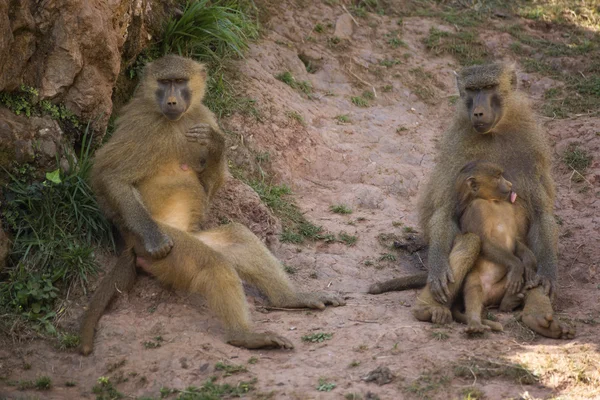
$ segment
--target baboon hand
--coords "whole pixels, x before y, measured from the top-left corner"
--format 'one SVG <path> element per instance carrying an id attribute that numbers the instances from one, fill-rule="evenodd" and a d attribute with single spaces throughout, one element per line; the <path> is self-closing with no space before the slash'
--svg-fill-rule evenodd
<path id="1" fill-rule="evenodd" d="M 431 293 L 436 301 L 442 304 L 446 304 L 450 296 L 450 291 L 448 287 L 448 282 L 454 283 L 454 278 L 452 273 L 449 267 L 444 270 L 436 273 L 432 270 L 430 270 L 428 278 L 428 282 L 430 286 Z"/>
<path id="2" fill-rule="evenodd" d="M 208 146 L 213 137 L 213 128 L 209 124 L 203 123 L 195 125 L 187 131 L 185 135 L 188 141 L 191 142 L 197 143 L 203 146 Z"/>
<path id="3" fill-rule="evenodd" d="M 173 246 L 173 242 L 172 238 L 163 232 L 157 231 L 155 234 L 147 236 L 144 241 L 144 248 L 147 253 L 154 259 L 159 259 L 163 258 L 167 256 L 171 250 Z"/>
<path id="4" fill-rule="evenodd" d="M 524 284 L 523 277 L 523 270 L 518 268 L 514 268 L 507 274 L 507 281 L 505 287 L 509 294 L 515 294 L 519 293 Z"/>

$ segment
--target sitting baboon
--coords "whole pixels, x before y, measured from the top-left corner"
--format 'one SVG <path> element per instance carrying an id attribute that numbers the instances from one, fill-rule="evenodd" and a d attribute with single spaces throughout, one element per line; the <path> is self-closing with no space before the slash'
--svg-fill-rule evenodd
<path id="1" fill-rule="evenodd" d="M 502 326 L 496 322 L 482 319 L 482 313 L 485 306 L 499 305 L 501 311 L 511 311 L 521 304 L 524 296 L 521 292 L 525 281 L 531 282 L 535 275 L 536 259 L 531 250 L 523 243 L 528 227 L 528 223 L 523 206 L 516 202 L 517 194 L 511 190 L 512 184 L 503 177 L 501 168 L 496 165 L 485 162 L 470 162 L 462 169 L 457 180 L 457 189 L 458 199 L 456 215 L 460 222 L 461 233 L 473 233 L 478 235 L 481 241 L 481 250 L 480 255 L 471 270 L 467 273 L 462 290 L 464 301 L 452 304 L 452 312 L 455 320 L 468 324 L 467 333 L 481 333 L 488 329 L 502 330 Z M 461 313 L 463 305 L 466 314 Z"/>
<path id="2" fill-rule="evenodd" d="M 517 77 L 513 66 L 501 64 L 490 64 L 466 67 L 456 76 L 460 97 L 452 123 L 440 143 L 438 161 L 429 181 L 421 195 L 419 207 L 420 222 L 425 238 L 429 245 L 428 258 L 429 269 L 428 284 L 419 296 L 416 315 L 424 320 L 445 323 L 452 321 L 450 307 L 462 285 L 466 272 L 462 265 L 475 263 L 480 251 L 480 240 L 477 235 L 469 233 L 462 234 L 455 214 L 456 202 L 448 198 L 461 169 L 468 161 L 480 159 L 495 163 L 503 169 L 505 177 L 512 182 L 521 199 L 529 225 L 525 241 L 537 260 L 535 284 L 540 285 L 526 292 L 522 321 L 533 330 L 544 336 L 555 338 L 572 338 L 575 330 L 554 319 L 550 298 L 555 292 L 557 268 L 557 231 L 553 213 L 554 185 L 550 172 L 550 150 L 544 134 L 537 124 L 529 102 L 517 89 Z M 380 287 L 394 287 L 383 282 Z"/>
<path id="3" fill-rule="evenodd" d="M 296 293 L 280 263 L 253 233 L 240 224 L 234 223 L 201 232 L 199 226 L 215 192 L 222 184 L 226 174 L 225 141 L 213 114 L 202 104 L 205 90 L 206 72 L 203 66 L 190 59 L 170 55 L 154 61 L 145 68 L 142 80 L 133 98 L 122 110 L 113 136 L 96 154 L 92 174 L 92 186 L 102 210 L 117 226 L 126 243 L 126 247 L 116 264 L 100 284 L 84 316 L 81 331 L 81 352 L 86 355 L 92 352 L 94 329 L 102 313 L 116 292 L 129 290 L 136 276 L 135 263 L 162 281 L 174 287 L 201 293 L 214 313 L 222 320 L 226 330 L 226 341 L 232 345 L 249 348 L 294 348 L 290 341 L 272 332 L 260 333 L 252 331 L 242 280 L 254 285 L 265 294 L 272 305 L 279 307 L 325 308 L 326 303 L 336 306 L 346 304 L 338 295 L 323 293 Z"/>

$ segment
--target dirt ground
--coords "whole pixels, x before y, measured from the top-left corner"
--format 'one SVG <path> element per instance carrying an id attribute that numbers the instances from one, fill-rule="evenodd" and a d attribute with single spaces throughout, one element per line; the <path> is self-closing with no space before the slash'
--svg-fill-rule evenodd
<path id="1" fill-rule="evenodd" d="M 432 56 L 422 43 L 432 25 L 447 32 L 456 28 L 429 17 L 408 17 L 399 26 L 395 17 L 372 14 L 355 22 L 341 7 L 315 1 L 303 6 L 288 1 L 269 7 L 270 18 L 259 41 L 253 44 L 247 58 L 238 64 L 245 95 L 256 100 L 263 119 L 235 115 L 221 122 L 255 151 L 268 152 L 276 183 L 288 183 L 307 219 L 335 235 L 345 232 L 358 238 L 354 245 L 319 241 L 303 245 L 275 243 L 271 250 L 295 272 L 290 277 L 301 290 L 339 291 L 347 296 L 347 306 L 319 311 L 265 310 L 260 299 L 248 292 L 257 329 L 274 331 L 291 339 L 297 347 L 291 351 L 249 351 L 224 344 L 222 328 L 199 296 L 171 291 L 142 276 L 128 298 L 118 299 L 100 321 L 93 354 L 85 358 L 73 351 L 59 351 L 46 341 L 34 341 L 0 349 L 0 366 L 12 381 L 50 376 L 54 385 L 50 391 L 19 390 L 0 381 L 0 398 L 78 399 L 95 397 L 91 390 L 100 377 L 108 377 L 118 391 L 130 398 L 159 398 L 163 387 L 182 389 L 192 385 L 198 387 L 214 376 L 217 384 L 251 382 L 246 398 L 301 399 L 406 399 L 420 398 L 443 399 L 584 399 L 600 398 L 600 336 L 597 325 L 600 320 L 599 232 L 600 226 L 600 163 L 595 159 L 581 183 L 572 182 L 573 171 L 561 161 L 564 150 L 575 140 L 596 157 L 600 146 L 600 118 L 583 115 L 565 119 L 540 118 L 554 150 L 554 174 L 557 184 L 556 214 L 560 225 L 559 291 L 555 306 L 558 317 L 577 326 L 577 338 L 566 342 L 538 337 L 516 322 L 513 315 L 494 312 L 507 330 L 477 338 L 467 338 L 461 325 L 437 326 L 416 321 L 410 312 L 417 290 L 372 296 L 365 293 L 371 283 L 424 269 L 425 251 L 411 254 L 385 246 L 417 227 L 416 202 L 418 192 L 434 165 L 435 145 L 449 120 L 457 93 L 452 72 L 460 67 L 453 58 Z M 519 86 L 539 105 L 545 90 L 560 84 L 548 78 L 519 72 Z M 506 59 L 509 40 L 505 35 L 481 30 L 497 59 Z M 286 70 L 298 81 L 309 81 L 313 88 L 310 96 L 274 78 Z M 215 368 L 218 362 L 245 366 L 247 371 L 229 374 Z M 302 336 L 324 332 L 333 335 L 320 343 L 303 342 Z M 377 367 L 387 367 L 392 375 L 381 374 L 380 382 L 365 379 Z M 344 203 L 353 213 L 344 215 L 332 213 L 329 206 Z M 350 97 L 363 95 L 370 106 L 355 106 Z M 403 45 L 390 46 L 397 31 Z M 323 32 L 314 30 L 317 23 L 322 24 Z M 347 123 L 335 118 L 347 114 Z"/>

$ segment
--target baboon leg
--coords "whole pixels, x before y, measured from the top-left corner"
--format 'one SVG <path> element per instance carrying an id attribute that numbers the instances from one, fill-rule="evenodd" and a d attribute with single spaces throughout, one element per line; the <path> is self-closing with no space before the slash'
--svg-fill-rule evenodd
<path id="1" fill-rule="evenodd" d="M 575 328 L 567 325 L 559 321 L 554 319 L 552 306 L 549 296 L 545 294 L 543 286 L 541 286 L 528 290 L 525 295 L 525 303 L 521 318 L 522 322 L 534 331 L 543 336 L 556 339 L 571 339 L 575 337 Z"/>
<path id="2" fill-rule="evenodd" d="M 94 294 L 84 315 L 80 329 L 80 351 L 83 355 L 87 355 L 91 353 L 93 349 L 93 345 L 95 328 L 101 316 L 113 297 L 119 292 L 128 292 L 132 287 L 136 277 L 135 262 L 135 257 L 131 249 L 125 249 L 120 256 L 115 264 L 109 272 L 103 279 Z"/>
<path id="3" fill-rule="evenodd" d="M 481 283 L 480 277 L 478 272 L 473 272 L 467 276 L 463 290 L 464 294 L 465 312 L 468 326 L 465 330 L 466 333 L 471 334 L 483 333 L 484 332 L 490 330 L 490 327 L 482 323 L 483 301 L 483 289 Z"/>
<path id="4" fill-rule="evenodd" d="M 283 337 L 271 332 L 258 333 L 252 331 L 248 306 L 240 277 L 227 258 L 207 244 L 191 235 L 170 227 L 162 226 L 174 241 L 174 245 L 171 251 L 165 258 L 158 260 L 152 260 L 145 257 L 143 263 L 137 263 L 161 281 L 177 288 L 203 295 L 207 302 L 209 307 L 223 323 L 226 331 L 226 341 L 232 345 L 251 349 L 266 348 L 293 348 L 292 342 Z"/>
<path id="5" fill-rule="evenodd" d="M 480 247 L 480 240 L 478 236 L 474 234 L 468 233 L 456 237 L 452 250 L 449 257 L 449 263 L 455 282 L 449 282 L 448 286 L 450 293 L 447 305 L 443 305 L 435 300 L 428 283 L 417 298 L 417 302 L 413 310 L 413 314 L 419 321 L 432 322 L 438 324 L 446 324 L 452 322 L 452 315 L 449 307 L 452 305 L 461 288 L 466 275 L 472 268 L 479 255 Z"/>
<path id="6" fill-rule="evenodd" d="M 502 299 L 499 307 L 499 311 L 504 312 L 511 312 L 517 308 L 522 305 L 525 297 L 525 293 L 518 293 L 513 295 L 506 293 Z"/>
<path id="7" fill-rule="evenodd" d="M 272 306 L 290 308 L 311 308 L 324 309 L 326 305 L 339 306 L 345 305 L 344 299 L 337 294 L 324 292 L 302 293 L 297 293 L 291 283 L 281 264 L 255 235 L 242 224 L 232 223 L 215 229 L 194 234 L 194 236 L 219 251 L 229 262 L 243 280 L 259 289 L 269 300 Z"/>
<path id="8" fill-rule="evenodd" d="M 413 275 L 396 278 L 385 281 L 372 284 L 369 288 L 368 293 L 373 294 L 379 294 L 384 293 L 390 291 L 400 291 L 409 289 L 420 288 L 425 286 L 427 282 L 427 271 L 422 273 L 418 273 Z"/>

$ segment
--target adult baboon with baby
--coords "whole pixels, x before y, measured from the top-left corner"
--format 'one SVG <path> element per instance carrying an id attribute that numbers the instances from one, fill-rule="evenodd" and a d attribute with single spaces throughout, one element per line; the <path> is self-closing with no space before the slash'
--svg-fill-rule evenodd
<path id="1" fill-rule="evenodd" d="M 574 330 L 554 319 L 550 298 L 556 291 L 557 259 L 557 231 L 553 213 L 555 190 L 551 173 L 550 150 L 543 132 L 538 125 L 527 99 L 517 91 L 517 77 L 514 67 L 502 63 L 465 67 L 456 77 L 460 98 L 452 124 L 441 141 L 437 163 L 428 183 L 421 194 L 419 209 L 420 224 L 429 247 L 428 258 L 429 269 L 426 287 L 419 296 L 415 311 L 417 318 L 438 323 L 449 323 L 452 318 L 449 308 L 461 288 L 465 275 L 459 265 L 473 265 L 480 251 L 480 239 L 474 235 L 461 233 L 455 210 L 457 199 L 449 197 L 460 170 L 468 161 L 485 160 L 499 165 L 518 192 L 530 223 L 525 242 L 537 258 L 536 287 L 527 291 L 522 317 L 524 323 L 539 334 L 554 338 L 568 338 L 573 336 Z M 374 285 L 373 292 L 398 287 L 398 280 Z M 421 274 L 417 278 L 423 281 L 425 275 Z"/>
<path id="2" fill-rule="evenodd" d="M 92 351 L 94 330 L 98 320 L 113 296 L 119 291 L 129 290 L 136 277 L 136 264 L 163 282 L 177 288 L 200 293 L 205 297 L 210 308 L 224 322 L 227 343 L 245 348 L 294 348 L 289 340 L 272 332 L 259 333 L 252 330 L 242 280 L 257 287 L 275 307 L 292 307 L 325 308 L 326 304 L 343 305 L 344 301 L 339 296 L 323 293 L 296 293 L 279 262 L 252 232 L 240 224 L 233 223 L 201 232 L 199 228 L 215 191 L 223 184 L 226 174 L 225 141 L 213 114 L 202 104 L 206 81 L 206 72 L 203 65 L 187 58 L 169 55 L 146 66 L 142 80 L 133 98 L 123 109 L 117 123 L 117 129 L 107 144 L 96 153 L 92 175 L 92 186 L 102 210 L 118 228 L 125 241 L 126 247 L 116 264 L 100 284 L 84 316 L 81 331 L 81 350 L 85 355 Z"/>

